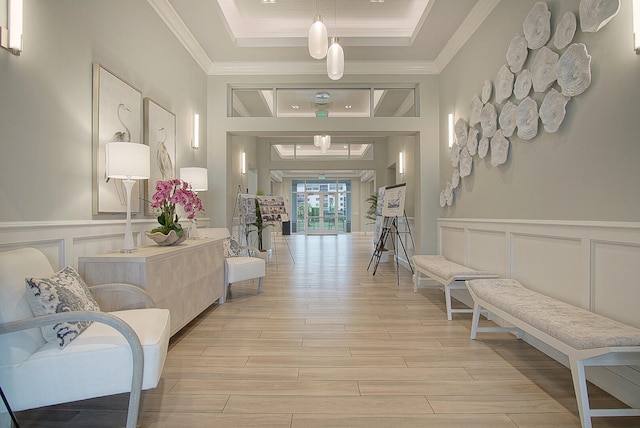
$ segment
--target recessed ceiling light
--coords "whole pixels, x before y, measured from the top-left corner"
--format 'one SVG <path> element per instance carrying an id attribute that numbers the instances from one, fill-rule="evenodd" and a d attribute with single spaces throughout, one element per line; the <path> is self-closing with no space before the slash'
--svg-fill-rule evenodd
<path id="1" fill-rule="evenodd" d="M 278 2 L 275 0 L 261 0 L 261 3 L 264 4 L 274 4 Z"/>
<path id="2" fill-rule="evenodd" d="M 353 107 L 350 105 L 346 105 L 345 107 L 346 109 L 350 109 Z"/>
<path id="3" fill-rule="evenodd" d="M 292 105 L 291 108 L 294 109 L 299 109 L 299 105 Z"/>
<path id="4" fill-rule="evenodd" d="M 369 2 L 374 3 L 382 3 L 386 0 L 369 0 Z"/>

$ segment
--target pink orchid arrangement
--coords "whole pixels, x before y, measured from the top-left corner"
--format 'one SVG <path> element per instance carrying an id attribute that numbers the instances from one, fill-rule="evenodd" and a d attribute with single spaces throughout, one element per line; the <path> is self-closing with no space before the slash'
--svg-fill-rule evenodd
<path id="1" fill-rule="evenodd" d="M 190 184 L 179 179 L 163 181 L 156 181 L 156 192 L 152 197 L 151 208 L 160 209 L 161 213 L 157 219 L 161 226 L 154 229 L 150 232 L 160 232 L 167 235 L 171 230 L 175 231 L 179 237 L 182 237 L 184 232 L 179 222 L 179 216 L 175 213 L 176 205 L 181 205 L 190 220 L 194 219 L 196 215 L 196 211 L 203 212 L 204 210 L 201 199 L 197 195 L 191 188 Z"/>

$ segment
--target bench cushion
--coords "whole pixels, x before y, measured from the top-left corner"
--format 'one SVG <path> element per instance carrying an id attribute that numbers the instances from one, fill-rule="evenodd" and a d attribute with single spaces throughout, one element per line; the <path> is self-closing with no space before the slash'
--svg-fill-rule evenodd
<path id="1" fill-rule="evenodd" d="M 467 285 L 474 295 L 492 305 L 573 348 L 582 350 L 587 349 L 623 346 L 640 346 L 640 329 L 635 328 L 603 316 L 527 289 L 514 279 L 477 279 L 467 281 Z"/>
<path id="2" fill-rule="evenodd" d="M 476 270 L 447 260 L 444 256 L 438 255 L 414 255 L 412 259 L 416 267 L 423 271 L 429 272 L 440 278 L 446 280 L 447 284 L 456 280 L 462 280 L 483 277 L 496 277 L 496 275 L 488 272 Z"/>

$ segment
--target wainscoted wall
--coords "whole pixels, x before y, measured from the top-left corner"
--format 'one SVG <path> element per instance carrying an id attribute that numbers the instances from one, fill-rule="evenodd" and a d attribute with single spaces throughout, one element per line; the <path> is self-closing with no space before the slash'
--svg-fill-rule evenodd
<path id="1" fill-rule="evenodd" d="M 10 222 L 0 223 L 0 252 L 28 246 L 40 249 L 48 258 L 54 269 L 61 269 L 68 265 L 77 269 L 78 257 L 102 253 L 119 249 L 123 245 L 125 224 L 125 220 L 98 220 L 94 221 L 27 222 Z M 153 244 L 143 233 L 150 230 L 158 225 L 156 219 L 149 219 L 131 220 L 135 246 Z M 200 226 L 206 227 L 209 222 L 207 218 L 197 219 Z M 183 227 L 189 227 L 187 222 Z"/>
<path id="2" fill-rule="evenodd" d="M 438 252 L 451 260 L 478 269 L 493 271 L 503 277 L 516 279 L 528 288 L 631 325 L 640 328 L 640 222 L 590 222 L 511 220 L 459 219 L 438 219 Z M 589 372 L 589 379 L 624 401 L 635 406 L 640 405 L 640 367 L 631 367 L 620 370 L 599 369 Z M 524 338 L 530 343 L 565 364 L 564 358 L 532 338 Z M 468 296 L 460 295 L 460 299 L 468 301 Z"/>

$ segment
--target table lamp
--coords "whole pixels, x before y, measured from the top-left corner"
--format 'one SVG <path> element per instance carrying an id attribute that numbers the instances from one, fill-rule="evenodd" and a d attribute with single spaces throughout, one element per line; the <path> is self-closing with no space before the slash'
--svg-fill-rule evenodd
<path id="1" fill-rule="evenodd" d="M 135 249 L 131 227 L 131 196 L 132 188 L 136 180 L 148 179 L 150 176 L 150 151 L 149 146 L 140 143 L 124 142 L 111 142 L 106 144 L 106 174 L 108 178 L 122 179 L 126 192 L 126 222 L 124 242 L 122 252 L 131 252 Z"/>
<path id="2" fill-rule="evenodd" d="M 208 173 L 206 168 L 200 167 L 184 167 L 180 169 L 180 179 L 185 182 L 189 183 L 192 191 L 197 194 L 198 191 L 208 191 Z M 189 237 L 193 239 L 197 238 L 196 218 L 193 218 L 189 233 Z"/>

